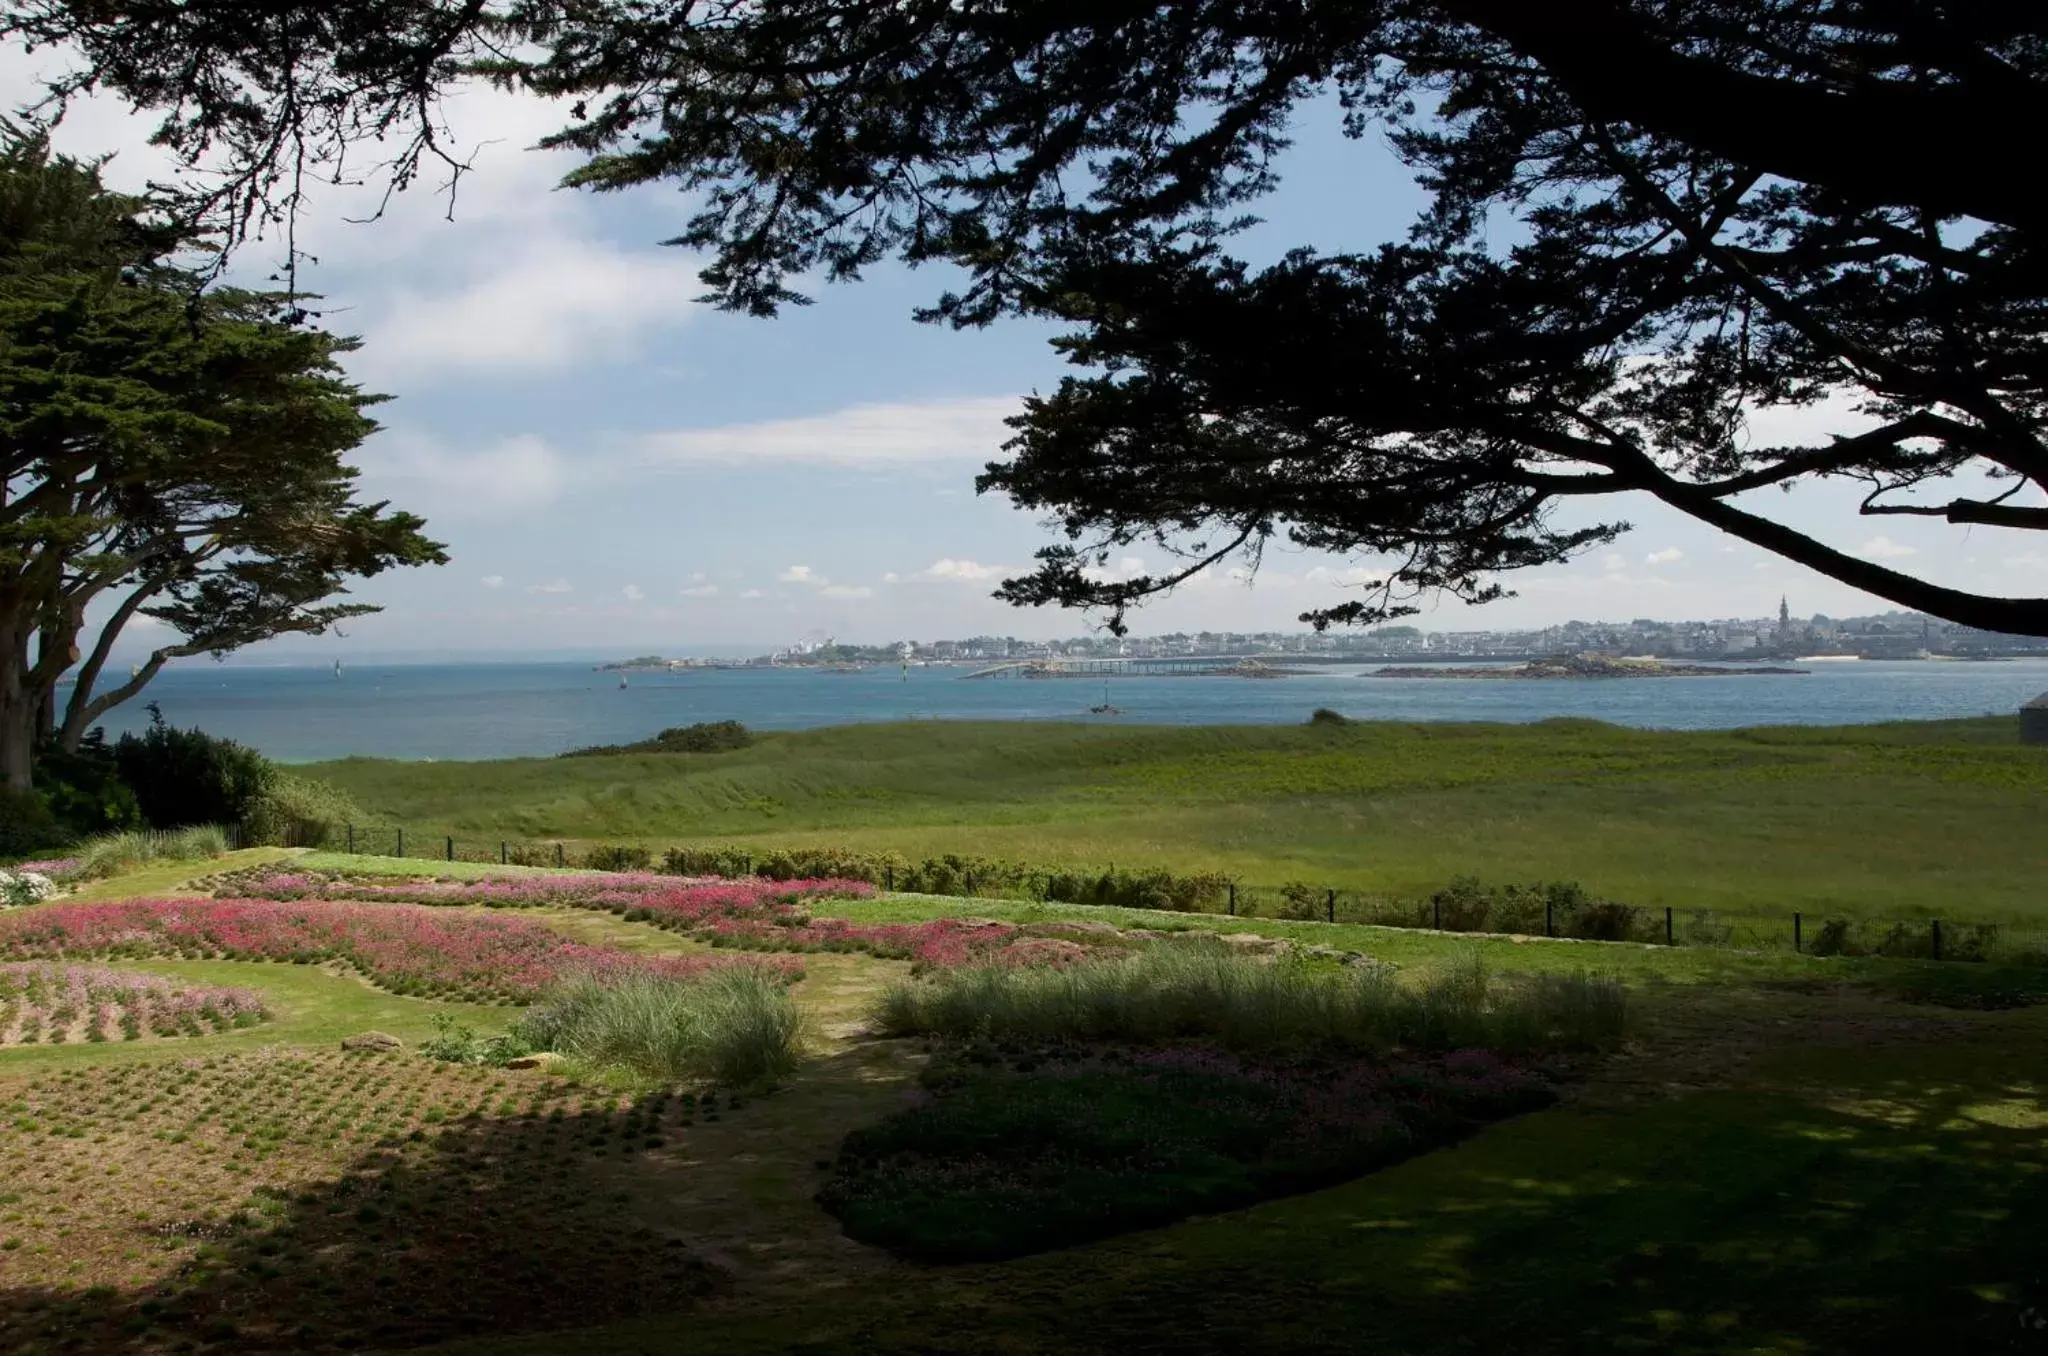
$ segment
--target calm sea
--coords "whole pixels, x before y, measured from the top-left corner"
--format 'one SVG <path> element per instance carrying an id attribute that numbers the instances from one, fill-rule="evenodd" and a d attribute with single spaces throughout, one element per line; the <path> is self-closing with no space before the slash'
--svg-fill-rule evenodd
<path id="1" fill-rule="evenodd" d="M 1862 662 L 1813 664 L 1806 675 L 1559 681 L 1366 678 L 1364 667 L 1334 667 L 1306 676 L 1262 680 L 1198 677 L 1117 678 L 1106 689 L 1120 715 L 1091 716 L 1106 686 L 1093 680 L 962 679 L 963 670 L 925 669 L 832 673 L 803 670 L 722 670 L 632 675 L 622 691 L 616 675 L 569 663 L 363 666 L 336 678 L 330 668 L 191 665 L 168 670 L 138 699 L 108 718 L 110 734 L 144 724 L 143 700 L 156 699 L 169 721 L 240 740 L 286 762 L 353 756 L 460 760 L 551 754 L 576 746 L 637 740 L 668 726 L 730 718 L 762 730 L 924 718 L 1100 721 L 1181 724 L 1301 722 L 1320 706 L 1363 719 L 1526 722 L 1556 716 L 1590 717 L 1631 726 L 1693 729 L 1768 724 L 1831 724 L 2005 714 L 2048 689 L 2048 659 L 2000 662 Z"/>

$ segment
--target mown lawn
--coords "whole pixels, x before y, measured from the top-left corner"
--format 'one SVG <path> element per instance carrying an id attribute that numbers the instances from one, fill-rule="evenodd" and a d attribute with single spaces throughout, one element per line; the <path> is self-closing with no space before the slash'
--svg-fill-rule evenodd
<path id="1" fill-rule="evenodd" d="M 495 852 L 499 840 L 643 843 L 839 844 L 918 855 L 955 852 L 1059 863 L 1217 869 L 1268 886 L 1296 879 L 1330 888 L 1421 898 L 1460 874 L 1496 881 L 1577 880 L 1598 895 L 1642 905 L 1784 921 L 1792 914 L 2048 924 L 2039 827 L 2048 799 L 2048 753 L 2019 745 L 2013 718 L 1857 727 L 1660 733 L 1567 719 L 1528 725 L 1361 724 L 1342 727 L 1134 727 L 932 722 L 771 734 L 741 752 L 429 764 L 357 759 L 314 766 L 390 825 L 404 825 L 414 851 L 430 851 L 451 833 L 470 851 Z"/>

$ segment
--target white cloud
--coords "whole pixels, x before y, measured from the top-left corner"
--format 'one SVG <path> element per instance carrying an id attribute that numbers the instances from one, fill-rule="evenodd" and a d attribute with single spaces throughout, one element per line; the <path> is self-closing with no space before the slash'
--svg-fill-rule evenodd
<path id="1" fill-rule="evenodd" d="M 925 580 L 948 582 L 981 582 L 1002 577 L 1017 571 L 1011 566 L 985 564 L 966 559 L 940 558 L 924 570 L 917 573 L 914 577 Z"/>
<path id="2" fill-rule="evenodd" d="M 641 601 L 646 597 L 643 591 L 637 584 L 627 584 L 621 590 L 622 596 L 629 601 Z"/>
<path id="3" fill-rule="evenodd" d="M 741 599 L 746 600 L 758 599 L 762 597 L 762 590 L 751 588 L 746 590 L 740 595 Z"/>
<path id="4" fill-rule="evenodd" d="M 1684 553 L 1681 549 L 1674 547 L 1668 547 L 1651 553 L 1645 557 L 1645 564 L 1652 566 L 1661 566 L 1673 563 L 1683 558 Z"/>
<path id="5" fill-rule="evenodd" d="M 691 259 L 658 247 L 632 251 L 552 231 L 502 249 L 466 251 L 467 257 L 487 259 L 491 268 L 445 290 L 402 289 L 368 307 L 364 350 L 349 362 L 352 370 L 374 380 L 401 377 L 415 387 L 423 374 L 458 372 L 473 374 L 520 373 L 597 363 L 633 351 L 650 332 L 684 323 L 696 310 L 692 299 L 702 291 Z"/>
<path id="6" fill-rule="evenodd" d="M 477 449 L 454 449 L 421 434 L 379 433 L 364 444 L 358 459 L 365 488 L 433 517 L 475 518 L 514 512 L 553 502 L 565 488 L 566 476 L 562 460 L 544 440 L 534 435 L 516 435 Z"/>
<path id="7" fill-rule="evenodd" d="M 552 581 L 540 584 L 529 585 L 526 591 L 534 594 L 557 595 L 567 594 L 573 591 L 573 587 L 567 580 L 558 578 Z"/>
<path id="8" fill-rule="evenodd" d="M 776 576 L 778 582 L 822 586 L 829 584 L 829 579 L 817 574 L 807 565 L 798 564 L 788 567 Z"/>
<path id="9" fill-rule="evenodd" d="M 821 597 L 840 599 L 865 599 L 873 596 L 873 589 L 868 586 L 829 585 L 821 590 Z"/>
<path id="10" fill-rule="evenodd" d="M 855 405 L 826 415 L 648 434 L 639 441 L 640 452 L 649 463 L 678 465 L 771 461 L 855 466 L 984 461 L 995 457 L 1010 433 L 1002 421 L 1019 410 L 1018 396 L 996 396 L 915 402 Z"/>
<path id="11" fill-rule="evenodd" d="M 504 576 L 496 574 L 482 576 L 479 582 L 485 587 L 492 589 L 500 588 L 505 582 Z"/>
<path id="12" fill-rule="evenodd" d="M 1602 566 L 1606 571 L 1615 572 L 1625 570 L 1628 562 L 1624 556 L 1615 552 L 1610 552 L 1603 555 L 1601 559 Z"/>
<path id="13" fill-rule="evenodd" d="M 1901 558 L 1917 554 L 1917 548 L 1894 542 L 1886 536 L 1880 535 L 1864 543 L 1858 550 L 1858 554 L 1868 558 L 1877 559 Z"/>
<path id="14" fill-rule="evenodd" d="M 678 591 L 680 596 L 690 598 L 708 598 L 718 596 L 720 590 L 716 584 L 701 584 L 685 587 Z"/>
<path id="15" fill-rule="evenodd" d="M 1342 567 L 1316 566 L 1306 571 L 1302 577 L 1305 582 L 1316 585 L 1333 585 L 1343 587 L 1375 586 L 1384 582 L 1385 577 L 1383 573 L 1360 567 Z"/>

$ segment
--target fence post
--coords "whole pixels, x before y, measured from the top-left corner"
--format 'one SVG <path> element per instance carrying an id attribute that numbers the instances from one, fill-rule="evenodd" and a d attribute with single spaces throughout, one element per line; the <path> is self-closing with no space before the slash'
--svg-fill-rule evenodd
<path id="1" fill-rule="evenodd" d="M 455 858 L 453 837 L 450 835 L 445 838 L 445 859 L 451 863 Z"/>
<path id="2" fill-rule="evenodd" d="M 1327 892 L 1326 907 L 1326 917 L 1328 922 L 1334 923 L 1335 890 L 1331 889 Z"/>
<path id="3" fill-rule="evenodd" d="M 1229 882 L 1227 888 L 1228 894 L 1227 911 L 1229 915 L 1234 917 L 1236 912 L 1236 898 L 1237 888 L 1235 882 Z"/>
<path id="4" fill-rule="evenodd" d="M 1937 918 L 1931 921 L 1932 960 L 1939 961 L 1942 957 L 1942 940 L 1941 921 Z"/>
<path id="5" fill-rule="evenodd" d="M 396 849 L 394 855 L 401 858 L 405 856 L 404 849 L 404 833 L 401 825 L 396 831 Z"/>
<path id="6" fill-rule="evenodd" d="M 559 840 L 556 846 L 556 862 L 558 869 L 564 865 L 564 850 L 563 845 Z"/>
<path id="7" fill-rule="evenodd" d="M 894 887 L 893 882 L 893 864 L 885 864 L 885 889 L 893 892 Z"/>
<path id="8" fill-rule="evenodd" d="M 1803 952 L 1802 917 L 1801 912 L 1795 911 L 1793 918 L 1794 942 L 1795 952 Z"/>
<path id="9" fill-rule="evenodd" d="M 1442 931 L 1441 912 L 1441 900 L 1440 895 L 1432 895 L 1433 926 L 1437 931 Z"/>
<path id="10" fill-rule="evenodd" d="M 501 865 L 509 864 L 509 851 L 507 843 L 501 839 Z"/>
<path id="11" fill-rule="evenodd" d="M 347 851 L 349 855 L 355 855 L 355 836 L 353 823 L 347 824 Z"/>
<path id="12" fill-rule="evenodd" d="M 1552 900 L 1546 898 L 1545 907 L 1545 934 L 1546 938 L 1554 936 L 1554 905 Z"/>
<path id="13" fill-rule="evenodd" d="M 1668 905 L 1665 909 L 1665 926 L 1667 946 L 1674 945 L 1673 909 Z"/>

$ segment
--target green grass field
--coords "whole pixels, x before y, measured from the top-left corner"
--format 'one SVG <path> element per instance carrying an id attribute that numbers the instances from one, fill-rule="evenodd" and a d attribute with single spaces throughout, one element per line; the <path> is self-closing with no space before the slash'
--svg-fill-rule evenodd
<path id="1" fill-rule="evenodd" d="M 1474 939 L 1338 923 L 1235 920 L 1006 901 L 899 896 L 819 906 L 868 923 L 945 917 L 1078 918 L 1130 927 L 1234 927 L 1365 952 L 1413 971 L 1476 949 L 1494 969 L 1596 970 L 1628 981 L 1635 1033 L 1623 1051 L 1583 1062 L 1559 1106 L 1492 1125 L 1466 1141 L 1337 1186 L 1012 1262 L 966 1266 L 906 1264 L 850 1242 L 813 1200 L 842 1135 L 903 1107 L 924 1057 L 917 1042 L 863 1037 L 863 1006 L 908 966 L 858 955 L 810 955 L 795 994 L 814 1020 L 808 1061 L 780 1092 L 698 1117 L 532 1072 L 456 1069 L 404 1053 L 352 1064 L 335 1041 L 370 1026 L 418 1043 L 441 1014 L 497 1030 L 513 1012 L 395 996 L 327 968 L 226 961 L 127 961 L 126 965 L 263 991 L 274 1019 L 255 1028 L 160 1043 L 0 1050 L 1 1247 L 0 1344 L 29 1353 L 113 1345 L 226 1353 L 332 1340 L 390 1350 L 473 1331 L 535 1331 L 435 1348 L 468 1353 L 627 1352 L 1421 1352 L 2039 1350 L 2048 1302 L 2048 1003 L 1974 1011 L 1968 991 L 2002 983 L 1998 967 L 1615 944 Z M 702 944 L 606 913 L 561 909 L 527 914 L 584 941 L 664 951 Z M 94 887 L 100 898 L 175 892 L 226 863 L 165 864 Z M 439 873 L 441 863 L 312 855 L 304 866 Z M 1899 1001 L 1939 975 L 1965 1006 Z"/>
<path id="2" fill-rule="evenodd" d="M 2048 751 L 2020 746 L 2014 718 L 1868 726 L 1700 732 L 1639 731 L 1574 719 L 1525 725 L 1359 724 L 1342 727 L 1109 727 L 1056 724 L 912 723 L 772 734 L 736 753 L 443 763 L 348 760 L 311 767 L 422 847 L 453 834 L 469 852 L 495 852 L 499 840 L 639 843 L 833 844 L 922 855 L 955 852 L 1057 863 L 1214 869 L 1269 886 L 1298 879 L 1323 887 L 1419 898 L 1461 874 L 1496 882 L 1575 879 L 1598 895 L 1638 904 L 1775 920 L 1802 913 L 2048 925 L 2039 824 L 2048 801 Z"/>

